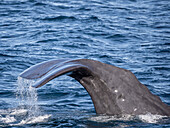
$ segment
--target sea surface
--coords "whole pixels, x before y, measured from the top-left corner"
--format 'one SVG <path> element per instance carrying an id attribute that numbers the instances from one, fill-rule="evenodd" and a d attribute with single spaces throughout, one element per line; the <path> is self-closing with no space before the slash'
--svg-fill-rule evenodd
<path id="1" fill-rule="evenodd" d="M 133 127 L 138 128 L 161 128 L 170 127 L 170 118 L 161 116 L 148 114 L 135 117 L 128 115 L 121 117 L 112 116 L 96 115 L 94 107 L 90 97 L 84 88 L 75 80 L 65 75 L 51 81 L 42 87 L 37 89 L 30 87 L 33 81 L 28 81 L 17 77 L 21 72 L 35 64 L 52 59 L 61 59 L 65 58 L 76 59 L 92 59 L 96 60 L 130 70 L 134 73 L 141 83 L 145 84 L 153 94 L 158 95 L 163 102 L 170 105 L 170 0 L 0 0 L 0 127 L 18 127 L 22 128 L 27 127 L 45 127 L 49 128 L 54 127 L 99 128 L 108 128 L 112 127 L 119 128 L 129 128 Z"/>

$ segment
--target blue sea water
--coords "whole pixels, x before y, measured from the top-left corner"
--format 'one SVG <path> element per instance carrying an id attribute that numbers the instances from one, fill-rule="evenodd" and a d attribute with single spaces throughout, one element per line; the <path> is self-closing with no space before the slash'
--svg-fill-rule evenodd
<path id="1" fill-rule="evenodd" d="M 92 59 L 96 60 L 130 70 L 136 75 L 140 82 L 146 85 L 152 93 L 158 95 L 163 102 L 170 105 L 170 0 L 0 0 L 0 127 L 75 127 L 79 128 L 106 127 L 126 128 L 131 127 L 154 127 L 158 128 L 165 127 L 170 127 L 170 120 L 167 119 L 160 122 L 152 121 L 156 117 L 149 116 L 138 119 L 122 118 L 109 117 L 100 115 L 96 115 L 94 107 L 90 97 L 84 88 L 77 82 L 73 79 L 67 76 L 62 76 L 37 89 L 36 95 L 38 99 L 35 101 L 42 115 L 33 120 L 23 119 L 28 108 L 19 109 L 21 105 L 16 98 L 17 89 L 18 87 L 17 78 L 20 73 L 29 67 L 40 62 L 52 59 L 72 58 L 70 59 L 83 58 Z M 14 114 L 14 110 L 20 111 L 22 115 L 16 115 L 20 112 Z"/>

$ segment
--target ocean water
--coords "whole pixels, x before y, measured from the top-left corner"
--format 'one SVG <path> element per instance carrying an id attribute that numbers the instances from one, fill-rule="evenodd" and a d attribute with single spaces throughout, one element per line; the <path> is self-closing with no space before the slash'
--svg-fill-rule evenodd
<path id="1" fill-rule="evenodd" d="M 51 81 L 42 87 L 37 89 L 29 87 L 33 81 L 29 81 L 18 78 L 18 75 L 27 68 L 37 63 L 51 59 L 58 59 L 69 58 L 73 59 L 80 58 L 92 59 L 96 60 L 130 70 L 136 75 L 140 82 L 146 85 L 152 93 L 158 95 L 163 102 L 170 105 L 170 0 L 0 0 L 0 127 L 74 127 L 78 128 L 109 127 L 123 128 L 134 127 L 151 127 L 153 128 L 170 127 L 170 119 L 167 117 L 162 117 L 150 114 L 134 117 L 127 115 L 123 117 L 96 115 L 94 107 L 90 97 L 84 88 L 75 80 L 67 76 L 62 76 Z"/>

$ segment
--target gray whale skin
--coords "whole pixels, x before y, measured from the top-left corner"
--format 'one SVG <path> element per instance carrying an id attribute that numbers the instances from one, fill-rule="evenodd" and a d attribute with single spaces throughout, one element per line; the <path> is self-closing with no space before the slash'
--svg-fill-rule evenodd
<path id="1" fill-rule="evenodd" d="M 162 102 L 158 96 L 152 94 L 145 85 L 141 84 L 137 79 L 133 73 L 128 70 L 120 68 L 107 64 L 98 61 L 87 59 L 78 59 L 74 60 L 66 59 L 62 59 L 58 60 L 51 60 L 40 63 L 33 66 L 29 68 L 20 74 L 20 77 L 27 79 L 39 79 L 33 86 L 37 88 L 45 84 L 49 81 L 61 75 L 66 74 L 74 78 L 86 89 L 92 100 L 97 114 L 112 115 L 120 115 L 124 114 L 137 115 L 146 114 L 148 113 L 160 115 L 170 116 L 170 106 Z"/>

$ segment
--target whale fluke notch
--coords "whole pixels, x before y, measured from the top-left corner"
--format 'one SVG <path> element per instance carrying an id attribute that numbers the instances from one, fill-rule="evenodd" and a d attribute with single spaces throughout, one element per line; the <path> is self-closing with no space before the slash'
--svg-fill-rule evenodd
<path id="1" fill-rule="evenodd" d="M 170 116 L 170 106 L 162 102 L 158 96 L 152 94 L 145 85 L 141 84 L 137 79 L 133 73 L 128 70 L 124 69 L 97 61 L 88 59 L 79 59 L 75 60 L 65 59 L 59 60 L 52 60 L 37 64 L 31 67 L 20 74 L 20 77 L 27 79 L 39 79 L 33 86 L 37 88 L 42 86 L 51 80 L 61 75 L 66 74 L 72 77 L 78 81 L 87 91 L 91 97 L 97 114 L 116 115 L 127 114 L 134 115 L 147 114 L 147 113 Z"/>

